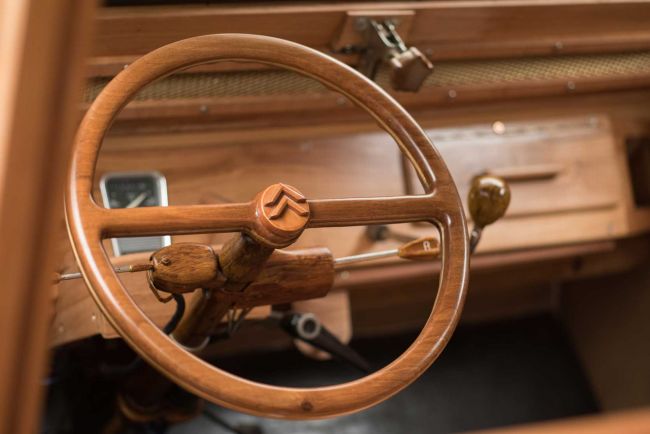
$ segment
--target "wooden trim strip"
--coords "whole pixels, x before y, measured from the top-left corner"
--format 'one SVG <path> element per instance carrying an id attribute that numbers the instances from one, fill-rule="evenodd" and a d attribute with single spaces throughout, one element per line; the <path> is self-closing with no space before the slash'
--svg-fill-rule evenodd
<path id="1" fill-rule="evenodd" d="M 51 277 L 60 254 L 60 217 L 63 201 L 63 182 L 77 117 L 74 108 L 81 96 L 85 58 L 88 51 L 96 2 L 83 0 L 21 1 L 0 1 L 0 145 L 0 250 L 2 301 L 0 305 L 0 373 L 0 434 L 24 434 L 37 432 L 40 419 L 40 403 L 45 389 L 42 381 L 47 374 L 48 344 L 53 302 L 56 297 L 51 285 Z"/>
<path id="2" fill-rule="evenodd" d="M 260 6 L 199 6 L 117 7 L 104 9 L 97 21 L 98 30 L 90 71 L 91 75 L 113 75 L 140 55 L 171 42 L 199 35 L 230 32 L 260 34 L 287 39 L 333 55 L 331 47 L 336 40 L 349 11 L 413 10 L 415 14 L 405 41 L 414 44 L 434 60 L 584 53 L 650 49 L 650 32 L 647 27 L 650 17 L 650 2 L 610 0 L 595 2 L 580 0 L 559 0 L 535 2 L 518 0 L 490 1 L 469 1 L 454 1 L 339 3 L 322 5 Z M 338 58 L 350 64 L 357 63 L 357 55 L 348 55 Z M 238 67 L 230 64 L 211 68 L 231 69 Z"/>

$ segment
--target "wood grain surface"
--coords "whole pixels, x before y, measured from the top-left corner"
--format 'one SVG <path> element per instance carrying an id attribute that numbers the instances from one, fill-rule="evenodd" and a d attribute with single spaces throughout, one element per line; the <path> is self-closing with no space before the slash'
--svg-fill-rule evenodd
<path id="1" fill-rule="evenodd" d="M 464 300 L 467 282 L 468 258 L 467 230 L 461 202 L 449 172 L 428 138 L 411 117 L 386 93 L 355 71 L 311 49 L 274 38 L 231 34 L 204 36 L 181 41 L 159 49 L 136 61 L 116 77 L 95 101 L 80 125 L 68 186 L 66 207 L 70 237 L 85 279 L 97 304 L 125 340 L 153 366 L 184 387 L 202 397 L 233 409 L 269 417 L 290 418 L 317 418 L 337 416 L 367 408 L 397 393 L 424 372 L 442 351 L 457 324 Z M 137 91 L 149 82 L 183 68 L 213 60 L 253 60 L 294 70 L 314 78 L 345 95 L 369 113 L 394 139 L 404 154 L 413 164 L 426 193 L 418 196 L 342 199 L 308 199 L 310 214 L 308 227 L 344 226 L 426 220 L 436 223 L 441 231 L 442 269 L 438 294 L 429 319 L 415 342 L 396 360 L 384 368 L 359 380 L 327 388 L 299 389 L 276 387 L 250 382 L 226 373 L 196 358 L 172 342 L 137 307 L 117 278 L 102 246 L 101 239 L 110 236 L 140 234 L 244 231 L 253 235 L 258 228 L 249 203 L 240 204 L 138 208 L 126 210 L 100 208 L 92 199 L 94 169 L 103 137 L 117 113 Z"/>
<path id="2" fill-rule="evenodd" d="M 219 32 L 237 32 L 261 34 L 288 39 L 334 55 L 342 40 L 350 45 L 356 42 L 347 25 L 348 14 L 374 16 L 383 13 L 409 22 L 401 30 L 406 43 L 415 45 L 435 61 L 447 59 L 549 55 L 646 49 L 650 47 L 650 34 L 646 25 L 650 15 L 650 6 L 645 2 L 609 0 L 595 3 L 573 0 L 551 1 L 545 0 L 540 2 L 519 1 L 500 2 L 469 1 L 373 2 L 337 2 L 328 4 L 266 5 L 175 6 L 111 8 L 103 10 L 97 22 L 97 34 L 91 67 L 91 74 L 113 75 L 141 55 L 161 46 L 184 38 Z M 356 64 L 357 54 L 338 54 L 340 60 Z M 242 68 L 241 64 L 227 64 L 226 68 Z M 204 70 L 225 66 L 203 65 Z"/>
<path id="3" fill-rule="evenodd" d="M 83 84 L 84 66 L 92 37 L 92 22 L 98 5 L 95 1 L 55 0 L 44 3 L 33 1 L 0 1 L 0 152 L 0 235 L 2 272 L 0 278 L 3 294 L 0 306 L 0 325 L 3 333 L 0 346 L 0 434 L 25 434 L 38 432 L 42 412 L 43 380 L 48 374 L 48 336 L 56 294 L 51 287 L 51 276 L 61 251 L 59 223 L 65 173 Z"/>

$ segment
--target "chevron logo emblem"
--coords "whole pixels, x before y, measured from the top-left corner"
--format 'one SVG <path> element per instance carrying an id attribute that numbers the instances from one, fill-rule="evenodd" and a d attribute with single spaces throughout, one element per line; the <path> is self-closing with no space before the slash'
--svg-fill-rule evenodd
<path id="1" fill-rule="evenodd" d="M 286 212 L 292 212 L 301 217 L 307 217 L 309 214 L 309 208 L 306 202 L 306 198 L 299 192 L 293 188 L 284 184 L 280 183 L 274 185 L 272 190 L 268 192 L 264 205 L 266 208 L 271 208 L 268 217 L 271 220 L 276 220 L 283 216 Z"/>

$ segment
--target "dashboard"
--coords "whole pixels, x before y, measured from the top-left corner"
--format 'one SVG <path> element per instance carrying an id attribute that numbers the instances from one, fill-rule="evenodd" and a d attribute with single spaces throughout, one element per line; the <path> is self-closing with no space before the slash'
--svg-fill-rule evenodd
<path id="1" fill-rule="evenodd" d="M 137 57 L 165 43 L 200 34 L 230 31 L 268 34 L 306 44 L 357 68 L 364 61 L 362 47 L 367 41 L 356 25 L 359 19 L 397 17 L 395 29 L 408 47 L 415 46 L 434 63 L 434 70 L 415 93 L 395 90 L 386 64 L 377 68 L 374 79 L 397 99 L 421 124 L 446 161 L 464 201 L 472 178 L 485 172 L 501 176 L 512 185 L 511 207 L 503 219 L 486 230 L 472 263 L 472 289 L 463 318 L 469 321 L 549 308 L 553 283 L 628 270 L 648 257 L 644 237 L 650 228 L 650 207 L 637 197 L 645 182 L 631 170 L 630 143 L 642 143 L 650 128 L 648 81 L 650 66 L 643 38 L 648 5 L 615 3 L 539 5 L 525 3 L 511 5 L 476 2 L 459 7 L 443 2 L 393 3 L 389 12 L 374 4 L 358 4 L 353 11 L 345 4 L 264 7 L 254 5 L 121 7 L 104 9 L 99 17 L 82 112 L 112 77 Z M 150 84 L 123 110 L 104 141 L 97 170 L 95 201 L 113 207 L 155 204 L 183 205 L 247 201 L 274 181 L 294 185 L 309 198 L 372 197 L 419 193 L 418 181 L 391 138 L 351 102 L 306 77 L 250 63 L 206 64 Z M 324 317 L 343 310 L 339 334 L 371 335 L 418 328 L 426 318 L 440 266 L 389 259 L 370 264 L 350 266 L 337 273 L 331 299 L 314 300 L 309 308 Z M 366 227 L 306 230 L 294 248 L 325 246 L 337 257 L 394 248 L 406 240 L 438 233 L 429 225 L 405 224 L 388 227 L 389 236 L 377 237 Z M 81 281 L 60 284 L 52 342 L 54 346 L 98 333 L 106 337 L 118 336 L 93 305 Z M 104 245 L 117 266 L 148 257 L 151 251 L 170 242 L 193 241 L 219 246 L 227 236 L 205 234 L 188 236 L 114 240 Z M 169 307 L 156 303 L 143 276 L 123 275 L 123 279 L 144 311 L 159 324 L 170 315 Z M 77 271 L 67 240 L 61 239 L 64 252 L 60 272 Z M 465 30 L 489 15 L 492 31 L 477 25 L 475 34 Z M 535 28 L 511 24 L 536 22 Z M 617 22 L 602 18 L 615 15 Z"/>
<path id="2" fill-rule="evenodd" d="M 543 282 L 553 269 L 554 279 L 563 280 L 626 269 L 643 260 L 643 255 L 621 258 L 622 252 L 642 249 L 634 239 L 648 230 L 650 209 L 635 204 L 625 145 L 616 134 L 616 118 L 605 110 L 591 113 L 552 104 L 547 112 L 524 118 L 510 107 L 501 115 L 496 112 L 437 127 L 435 116 L 419 119 L 448 164 L 462 198 L 466 198 L 471 178 L 482 173 L 494 173 L 510 182 L 513 200 L 505 218 L 486 230 L 473 265 L 473 288 L 495 286 L 495 275 L 502 289 L 511 309 L 535 309 L 548 303 L 548 293 L 513 289 Z M 266 127 L 249 130 L 224 131 L 201 128 L 193 131 L 118 133 L 107 136 L 98 164 L 96 202 L 105 204 L 108 190 L 116 189 L 118 206 L 125 207 L 145 194 L 153 202 L 163 203 L 166 189 L 169 205 L 183 205 L 248 201 L 271 182 L 284 182 L 298 187 L 308 198 L 375 197 L 420 192 L 418 181 L 390 137 L 368 122 L 335 124 L 294 129 Z M 416 327 L 426 318 L 426 307 L 432 302 L 431 279 L 436 279 L 437 266 L 386 258 L 376 263 L 346 267 L 337 274 L 334 293 L 343 292 L 333 306 L 325 300 L 308 301 L 309 308 L 323 315 L 340 310 L 342 302 L 357 320 L 336 321 L 342 334 L 375 334 Z M 308 229 L 292 248 L 327 247 L 338 257 L 392 248 L 409 239 L 438 233 L 432 226 L 424 224 L 402 224 L 389 227 L 392 236 L 376 238 L 366 227 Z M 57 344 L 98 332 L 109 338 L 116 335 L 87 296 L 82 282 L 66 282 L 60 292 L 58 315 L 59 328 L 52 341 Z M 162 323 L 170 313 L 168 307 L 155 302 L 142 275 L 122 277 L 147 314 Z M 480 290 L 469 301 L 465 319 L 504 314 L 496 298 L 485 308 L 487 294 Z M 218 246 L 227 239 L 227 235 L 208 234 L 174 237 L 173 242 L 194 241 Z M 142 244 L 129 254 L 114 257 L 117 266 L 146 258 L 152 249 Z M 413 288 L 407 295 L 379 303 L 377 294 L 392 294 L 405 283 Z M 383 311 L 391 320 L 376 324 Z M 124 239 L 105 246 L 114 255 L 116 244 Z M 79 318 L 80 308 L 93 312 Z M 75 267 L 68 255 L 68 271 Z M 164 178 L 166 188 L 161 190 L 159 181 Z M 143 173 L 149 181 L 139 182 Z M 119 180 L 112 188 L 109 180 Z M 508 275 L 508 284 L 500 282 Z M 533 264 L 539 271 L 530 272 Z"/>

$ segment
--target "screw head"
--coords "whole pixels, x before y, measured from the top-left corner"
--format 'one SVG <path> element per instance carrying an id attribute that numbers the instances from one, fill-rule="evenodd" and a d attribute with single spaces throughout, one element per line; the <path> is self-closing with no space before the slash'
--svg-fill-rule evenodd
<path id="1" fill-rule="evenodd" d="M 355 21 L 354 26 L 355 30 L 359 31 L 360 32 L 365 31 L 368 27 L 368 19 L 364 17 L 360 17 Z"/>

